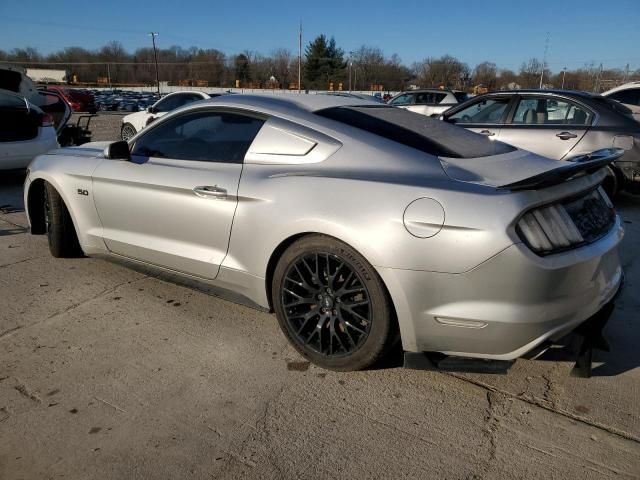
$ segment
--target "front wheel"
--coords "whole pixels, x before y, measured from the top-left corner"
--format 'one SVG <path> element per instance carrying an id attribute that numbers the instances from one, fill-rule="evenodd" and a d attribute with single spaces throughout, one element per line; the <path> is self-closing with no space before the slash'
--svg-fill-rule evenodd
<path id="1" fill-rule="evenodd" d="M 132 124 L 126 123 L 122 126 L 121 131 L 121 136 L 122 140 L 127 141 L 137 134 L 135 127 Z"/>
<path id="2" fill-rule="evenodd" d="M 55 189 L 52 185 L 47 183 L 45 188 L 44 203 L 44 213 L 45 225 L 49 247 L 52 256 L 60 258 L 65 257 L 74 257 L 81 256 L 82 252 L 73 223 L 71 216 L 59 193 Z"/>
<path id="3" fill-rule="evenodd" d="M 343 371 L 364 369 L 376 363 L 394 344 L 398 338 L 395 318 L 385 289 L 375 269 L 353 248 L 333 238 L 321 235 L 312 235 L 301 239 L 290 246 L 281 257 L 276 267 L 272 284 L 272 298 L 278 321 L 282 330 L 296 350 L 307 359 L 324 368 Z"/>

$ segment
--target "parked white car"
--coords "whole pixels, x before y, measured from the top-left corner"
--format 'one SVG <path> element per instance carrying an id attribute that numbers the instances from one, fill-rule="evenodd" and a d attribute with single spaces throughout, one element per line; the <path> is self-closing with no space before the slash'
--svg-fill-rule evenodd
<path id="1" fill-rule="evenodd" d="M 403 92 L 398 94 L 389 100 L 388 105 L 405 109 L 428 116 L 439 115 L 454 106 L 467 100 L 468 96 L 466 92 L 440 89 L 423 89 Z"/>
<path id="2" fill-rule="evenodd" d="M 25 98 L 15 93 L 0 89 L 0 170 L 25 169 L 33 158 L 50 150 L 58 148 L 57 133 L 54 125 L 52 116 L 44 112 Z"/>
<path id="3" fill-rule="evenodd" d="M 602 95 L 612 99 L 618 101 L 627 107 L 632 111 L 634 119 L 640 122 L 640 81 L 633 81 L 614 88 L 603 93 Z"/>
<path id="4" fill-rule="evenodd" d="M 159 100 L 153 105 L 147 108 L 147 110 L 126 115 L 122 120 L 121 133 L 121 139 L 127 141 L 156 119 L 164 115 L 170 111 L 196 101 L 212 98 L 212 96 L 204 92 L 194 91 L 182 91 L 169 94 Z"/>

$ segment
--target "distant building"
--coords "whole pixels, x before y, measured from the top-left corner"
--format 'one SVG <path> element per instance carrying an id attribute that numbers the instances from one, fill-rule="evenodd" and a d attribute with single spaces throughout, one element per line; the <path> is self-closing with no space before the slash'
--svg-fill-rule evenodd
<path id="1" fill-rule="evenodd" d="M 42 69 L 34 68 L 26 68 L 26 75 L 31 78 L 34 82 L 38 83 L 51 84 L 66 84 L 69 78 L 67 70 Z"/>

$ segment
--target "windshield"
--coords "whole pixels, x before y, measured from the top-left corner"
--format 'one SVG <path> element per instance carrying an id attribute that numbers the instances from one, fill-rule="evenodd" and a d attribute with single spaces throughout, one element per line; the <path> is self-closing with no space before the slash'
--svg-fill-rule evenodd
<path id="1" fill-rule="evenodd" d="M 399 143 L 436 156 L 458 158 L 471 158 L 505 154 L 516 149 L 500 142 L 491 141 L 486 137 L 445 122 L 402 109 L 384 106 L 361 106 L 359 107 L 333 107 L 315 112 L 316 114 L 369 132 Z"/>

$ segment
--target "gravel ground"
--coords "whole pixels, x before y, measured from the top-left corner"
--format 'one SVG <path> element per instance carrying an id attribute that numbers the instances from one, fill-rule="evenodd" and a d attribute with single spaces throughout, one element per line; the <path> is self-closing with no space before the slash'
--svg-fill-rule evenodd
<path id="1" fill-rule="evenodd" d="M 90 128 L 92 132 L 92 141 L 99 141 L 120 140 L 120 130 L 122 118 L 129 113 L 114 113 L 99 113 L 91 119 Z M 70 121 L 75 123 L 81 114 L 73 114 Z"/>

